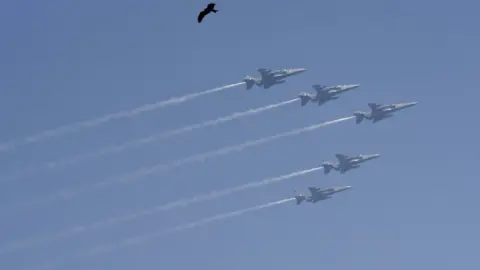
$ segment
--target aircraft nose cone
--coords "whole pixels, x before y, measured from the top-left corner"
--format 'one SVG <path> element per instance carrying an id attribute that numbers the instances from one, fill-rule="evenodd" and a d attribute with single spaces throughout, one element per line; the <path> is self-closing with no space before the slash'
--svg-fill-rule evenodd
<path id="1" fill-rule="evenodd" d="M 401 107 L 410 107 L 414 106 L 418 104 L 418 102 L 407 102 L 409 103 L 405 103 L 401 104 L 400 108 Z"/>
<path id="2" fill-rule="evenodd" d="M 348 85 L 346 86 L 350 89 L 354 89 L 360 87 L 360 84 L 350 84 L 352 85 Z"/>
<path id="3" fill-rule="evenodd" d="M 380 154 L 370 154 L 372 155 L 367 155 L 366 158 L 369 159 L 374 159 L 380 157 Z"/>
<path id="4" fill-rule="evenodd" d="M 306 69 L 304 68 L 295 68 L 297 69 L 292 69 L 292 72 L 295 73 L 301 73 L 306 71 Z"/>

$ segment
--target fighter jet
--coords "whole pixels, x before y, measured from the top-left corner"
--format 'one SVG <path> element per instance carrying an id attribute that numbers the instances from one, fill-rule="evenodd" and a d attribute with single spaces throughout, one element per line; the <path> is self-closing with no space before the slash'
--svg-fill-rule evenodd
<path id="1" fill-rule="evenodd" d="M 370 114 L 360 111 L 355 112 L 354 114 L 356 118 L 356 122 L 357 124 L 361 123 L 364 119 L 372 120 L 373 123 L 375 123 L 386 118 L 394 117 L 393 113 L 400 110 L 411 107 L 415 106 L 418 102 L 407 102 L 409 103 L 404 103 L 385 105 L 374 103 L 367 103 L 371 110 Z"/>
<path id="2" fill-rule="evenodd" d="M 304 201 L 312 203 L 315 203 L 319 201 L 324 200 L 331 198 L 333 194 L 347 190 L 352 188 L 352 186 L 343 186 L 341 187 L 335 187 L 324 189 L 313 187 L 308 187 L 308 189 L 311 195 L 307 197 L 301 194 L 295 196 L 296 202 L 297 206 L 298 205 Z"/>
<path id="3" fill-rule="evenodd" d="M 328 101 L 339 99 L 338 95 L 345 92 L 359 87 L 361 84 L 354 84 L 348 85 L 344 84 L 328 86 L 316 84 L 311 87 L 316 90 L 316 95 L 311 94 L 303 92 L 298 95 L 301 101 L 301 106 L 305 106 L 309 101 L 322 105 Z"/>
<path id="4" fill-rule="evenodd" d="M 243 78 L 246 85 L 246 89 L 249 90 L 255 85 L 259 87 L 263 86 L 264 89 L 267 89 L 274 85 L 279 84 L 285 83 L 285 78 L 307 71 L 303 68 L 298 68 L 284 69 L 274 70 L 263 68 L 258 68 L 257 70 L 260 74 L 261 77 L 259 78 L 252 77 L 247 75 Z"/>
<path id="5" fill-rule="evenodd" d="M 337 154 L 334 156 L 336 156 L 339 162 L 338 164 L 333 164 L 329 162 L 323 162 L 322 165 L 324 169 L 324 174 L 327 174 L 333 169 L 343 174 L 344 173 L 351 169 L 354 169 L 360 167 L 360 164 L 369 160 L 371 160 L 379 157 L 381 155 L 379 154 L 360 155 L 354 156 L 349 156 L 342 154 Z"/>
<path id="6" fill-rule="evenodd" d="M 212 12 L 216 13 L 219 11 L 215 9 L 215 3 L 209 3 L 205 9 L 200 12 L 197 18 L 198 23 L 201 23 L 204 17 L 210 13 Z"/>

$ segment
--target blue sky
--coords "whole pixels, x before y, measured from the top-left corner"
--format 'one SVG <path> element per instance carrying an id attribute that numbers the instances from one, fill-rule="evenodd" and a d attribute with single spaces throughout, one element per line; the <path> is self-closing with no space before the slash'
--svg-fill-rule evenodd
<path id="1" fill-rule="evenodd" d="M 228 212 L 290 197 L 294 188 L 351 185 L 355 188 L 316 205 L 289 203 L 231 218 L 77 261 L 53 269 L 185 269 L 284 269 L 321 267 L 335 269 L 404 269 L 408 267 L 444 269 L 476 268 L 479 218 L 477 212 L 479 186 L 475 172 L 479 159 L 477 114 L 479 71 L 478 2 L 398 1 L 234 1 L 217 1 L 218 13 L 208 17 L 198 26 L 195 16 L 208 2 L 196 1 L 17 1 L 7 0 L 0 3 L 0 68 L 2 97 L 0 101 L 1 141 L 17 140 L 49 129 L 241 81 L 245 74 L 256 75 L 256 67 L 277 68 L 302 67 L 309 70 L 269 90 L 255 88 L 248 92 L 241 86 L 164 108 L 32 144 L 19 144 L 12 150 L 0 152 L 0 245 L 61 232 L 72 227 L 98 222 L 219 189 L 224 189 L 317 166 L 324 160 L 334 160 L 334 154 L 380 153 L 382 157 L 343 175 L 333 173 L 325 177 L 321 171 L 212 200 L 170 210 L 60 240 L 1 254 L 0 268 L 29 270 L 105 245 L 116 244 L 128 238 L 151 233 Z M 367 110 L 367 102 L 390 103 L 416 101 L 420 104 L 378 124 L 344 122 L 201 162 L 193 162 L 165 172 L 156 173 L 129 184 L 123 184 L 47 204 L 16 207 L 18 203 L 51 195 L 63 189 L 75 190 L 155 164 L 167 162 L 349 115 L 356 110 Z M 361 87 L 324 106 L 301 106 L 297 103 L 157 142 L 55 169 L 21 173 L 50 161 L 64 160 L 84 152 L 294 98 L 301 91 L 313 91 L 311 84 L 360 83 Z M 7 179 L 8 175 L 19 173 L 18 177 Z"/>

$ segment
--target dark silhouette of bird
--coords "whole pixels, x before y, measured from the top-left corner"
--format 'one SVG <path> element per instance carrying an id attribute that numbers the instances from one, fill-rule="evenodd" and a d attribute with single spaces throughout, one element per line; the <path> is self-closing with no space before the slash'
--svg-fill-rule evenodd
<path id="1" fill-rule="evenodd" d="M 200 12 L 197 19 L 198 23 L 201 23 L 204 17 L 210 13 L 212 12 L 217 13 L 218 11 L 219 10 L 215 10 L 215 3 L 209 3 L 205 9 Z"/>

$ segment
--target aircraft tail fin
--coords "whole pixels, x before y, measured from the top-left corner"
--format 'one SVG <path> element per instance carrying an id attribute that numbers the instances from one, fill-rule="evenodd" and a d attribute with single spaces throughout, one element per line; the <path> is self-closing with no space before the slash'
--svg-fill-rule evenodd
<path id="1" fill-rule="evenodd" d="M 301 102 L 301 106 L 305 106 L 308 102 L 312 100 L 311 96 L 309 94 L 305 93 L 301 93 L 297 96 L 300 98 Z"/>
<path id="2" fill-rule="evenodd" d="M 354 113 L 354 115 L 356 118 L 356 124 L 360 124 L 366 117 L 366 114 L 363 112 L 358 111 Z"/>
<path id="3" fill-rule="evenodd" d="M 305 196 L 301 195 L 297 195 L 296 197 L 295 195 L 296 203 L 297 205 L 301 204 L 305 199 Z"/>
<path id="4" fill-rule="evenodd" d="M 326 175 L 329 174 L 332 169 L 335 169 L 334 165 L 328 162 L 324 162 L 323 161 L 322 166 L 324 170 L 324 174 Z"/>
<path id="5" fill-rule="evenodd" d="M 301 204 L 306 198 L 305 196 L 300 193 L 298 193 L 299 194 L 295 196 L 296 202 L 297 205 Z M 295 193 L 297 193 L 297 192 L 298 191 L 294 190 Z"/>
<path id="6" fill-rule="evenodd" d="M 246 85 L 246 89 L 248 90 L 252 88 L 256 83 L 257 85 L 257 80 L 254 78 L 247 75 L 244 77 L 244 81 Z"/>

